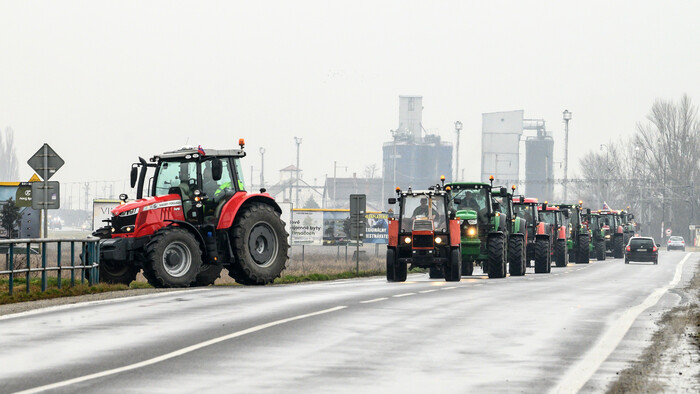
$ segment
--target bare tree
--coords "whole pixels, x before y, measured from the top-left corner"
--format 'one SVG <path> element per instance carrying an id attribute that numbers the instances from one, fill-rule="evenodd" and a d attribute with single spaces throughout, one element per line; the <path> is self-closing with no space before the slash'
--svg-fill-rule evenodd
<path id="1" fill-rule="evenodd" d="M 364 172 L 365 178 L 374 178 L 375 176 L 379 172 L 377 164 L 373 164 L 366 166 Z"/>
<path id="2" fill-rule="evenodd" d="M 19 177 L 18 164 L 14 143 L 14 132 L 9 126 L 5 129 L 4 138 L 1 132 L 0 134 L 0 182 L 8 182 L 17 181 Z"/>

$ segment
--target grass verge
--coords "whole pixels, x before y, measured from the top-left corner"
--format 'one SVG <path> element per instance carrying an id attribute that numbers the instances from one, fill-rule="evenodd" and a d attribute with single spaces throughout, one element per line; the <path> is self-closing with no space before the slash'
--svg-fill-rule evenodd
<path id="1" fill-rule="evenodd" d="M 337 273 L 328 274 L 314 273 L 303 275 L 285 275 L 279 278 L 274 281 L 275 284 L 285 284 L 315 281 L 325 281 L 343 279 L 357 278 L 374 276 L 385 275 L 385 271 L 376 270 L 358 271 L 348 271 Z"/>
<path id="2" fill-rule="evenodd" d="M 115 284 L 99 283 L 92 286 L 88 285 L 87 281 L 81 284 L 79 280 L 76 280 L 75 286 L 71 287 L 69 278 L 61 280 L 61 289 L 58 288 L 58 280 L 55 278 L 47 278 L 47 290 L 41 293 L 41 278 L 30 279 L 30 290 L 28 294 L 26 291 L 26 280 L 23 278 L 14 279 L 14 288 L 13 295 L 9 295 L 9 279 L 4 279 L 0 280 L 0 305 L 22 302 L 50 299 L 64 297 L 92 294 L 141 288 L 151 288 L 150 284 L 138 282 L 132 282 L 130 286 L 119 284 Z"/>

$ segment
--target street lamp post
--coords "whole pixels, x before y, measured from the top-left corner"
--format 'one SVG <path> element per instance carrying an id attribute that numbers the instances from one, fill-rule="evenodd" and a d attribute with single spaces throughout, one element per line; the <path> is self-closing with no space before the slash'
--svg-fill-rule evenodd
<path id="1" fill-rule="evenodd" d="M 260 146 L 259 151 L 261 155 L 261 163 L 260 182 L 260 187 L 263 188 L 265 187 L 264 180 L 264 160 L 265 148 Z"/>
<path id="2" fill-rule="evenodd" d="M 572 114 L 569 110 L 564 110 L 563 115 L 563 119 L 565 123 L 565 146 L 564 169 L 564 201 L 567 201 L 568 183 L 568 128 L 569 120 L 571 120 Z"/>
<path id="3" fill-rule="evenodd" d="M 297 146 L 297 150 L 296 171 L 296 190 L 295 207 L 299 208 L 299 159 L 300 145 L 302 141 L 302 138 L 298 137 L 295 136 L 294 139 Z"/>
<path id="4" fill-rule="evenodd" d="M 463 126 L 461 121 L 456 121 L 455 123 L 456 139 L 456 151 L 455 156 L 456 164 L 456 168 L 454 181 L 456 182 L 458 180 L 459 176 L 459 147 L 460 133 L 462 129 Z"/>
<path id="5" fill-rule="evenodd" d="M 609 174 L 610 170 L 609 165 L 609 147 L 605 144 L 600 144 L 600 149 L 601 151 L 604 147 L 606 151 L 606 160 L 605 162 L 606 174 Z M 599 186 L 601 200 L 599 206 L 601 206 L 602 208 L 603 198 L 603 193 Z M 607 177 L 605 184 L 607 188 Z M 600 179 L 600 174 L 598 178 Z"/>

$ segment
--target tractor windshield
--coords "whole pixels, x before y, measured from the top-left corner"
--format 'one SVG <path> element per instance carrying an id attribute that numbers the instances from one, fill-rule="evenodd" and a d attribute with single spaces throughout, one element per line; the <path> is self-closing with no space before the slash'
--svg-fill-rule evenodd
<path id="1" fill-rule="evenodd" d="M 534 207 L 529 204 L 514 204 L 514 212 L 515 216 L 525 219 L 527 226 L 530 227 L 534 226 L 533 211 Z"/>
<path id="2" fill-rule="evenodd" d="M 457 199 L 461 200 L 459 205 L 455 208 L 458 210 L 473 210 L 477 212 L 477 213 L 483 209 L 486 209 L 487 194 L 487 190 L 483 188 L 479 189 L 460 189 L 457 193 L 453 195 L 453 199 Z"/>
<path id="3" fill-rule="evenodd" d="M 428 220 L 433 222 L 435 231 L 445 227 L 445 217 L 446 211 L 444 203 L 444 198 L 440 196 L 416 195 L 406 195 L 403 197 L 401 226 L 401 230 L 408 232 L 412 231 L 414 222 L 418 220 Z"/>
<path id="4" fill-rule="evenodd" d="M 184 198 L 190 198 L 197 187 L 197 165 L 195 161 L 164 161 L 159 165 L 155 177 L 154 196 L 162 196 L 170 194 L 179 194 Z"/>
<path id="5" fill-rule="evenodd" d="M 539 220 L 549 224 L 556 225 L 556 211 L 540 211 L 539 214 Z"/>

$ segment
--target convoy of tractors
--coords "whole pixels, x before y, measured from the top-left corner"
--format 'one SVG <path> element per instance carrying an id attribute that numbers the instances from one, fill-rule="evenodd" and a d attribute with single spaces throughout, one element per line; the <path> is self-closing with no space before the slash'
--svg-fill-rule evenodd
<path id="1" fill-rule="evenodd" d="M 459 281 L 458 270 L 462 276 L 472 276 L 475 264 L 480 264 L 484 273 L 490 278 L 525 275 L 526 267 L 534 267 L 535 273 L 550 273 L 553 262 L 556 267 L 565 267 L 570 263 L 587 264 L 592 256 L 603 261 L 608 254 L 617 259 L 623 257 L 625 245 L 636 229 L 633 215 L 626 211 L 606 210 L 591 211 L 580 201 L 576 204 L 561 204 L 539 203 L 537 199 L 514 195 L 516 186 L 510 188 L 493 186 L 493 176 L 488 183 L 458 182 L 445 184 L 442 176 L 442 182 L 425 190 L 397 190 L 397 197 L 388 199 L 389 204 L 399 204 L 398 215 L 390 221 L 387 254 L 387 281 L 405 282 L 409 268 L 428 268 L 431 278 L 443 277 L 448 281 Z"/>
<path id="2" fill-rule="evenodd" d="M 125 194 L 120 195 L 121 204 L 113 210 L 107 225 L 93 232 L 99 239 L 99 278 L 105 282 L 130 284 L 140 271 L 153 287 L 182 287 L 211 285 L 220 276 L 224 267 L 236 282 L 246 285 L 262 285 L 270 283 L 285 269 L 289 247 L 280 207 L 263 187 L 259 193 L 249 192 L 245 187 L 240 159 L 246 156 L 242 138 L 239 149 L 221 150 L 186 148 L 153 156 L 148 162 L 142 158 L 131 167 L 131 187 L 136 189 L 136 199 L 130 202 Z M 396 189 L 397 196 L 389 199 L 389 204 L 399 204 L 398 215 L 389 220 L 386 271 L 387 281 L 403 282 L 411 268 L 427 269 L 431 278 L 443 278 L 447 281 L 459 281 L 462 276 L 471 276 L 477 264 L 490 279 L 525 275 L 527 267 L 534 267 L 535 273 L 551 273 L 552 261 L 558 267 L 565 267 L 569 262 L 588 263 L 591 256 L 603 261 L 608 253 L 617 258 L 623 257 L 625 244 L 635 231 L 634 216 L 624 211 L 584 209 L 582 204 L 550 204 L 514 194 L 516 188 L 496 187 L 493 183 L 469 182 L 447 183 L 441 176 L 441 182 L 424 190 Z"/>

